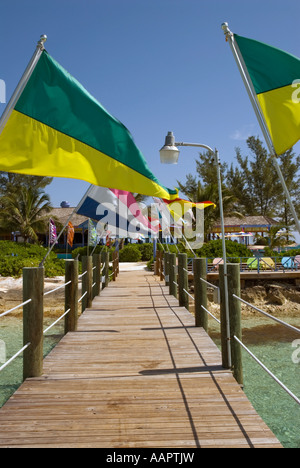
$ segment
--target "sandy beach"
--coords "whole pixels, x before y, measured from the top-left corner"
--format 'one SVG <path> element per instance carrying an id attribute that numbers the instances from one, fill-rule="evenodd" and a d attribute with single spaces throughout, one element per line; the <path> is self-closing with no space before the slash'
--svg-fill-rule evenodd
<path id="1" fill-rule="evenodd" d="M 300 317 L 300 287 L 288 283 L 272 281 L 273 282 L 261 281 L 244 288 L 241 295 L 243 299 L 252 304 L 275 316 L 282 317 L 286 316 L 293 317 Z M 0 314 L 22 302 L 22 278 L 4 277 L 0 277 Z M 45 316 L 55 316 L 61 314 L 64 309 L 64 288 L 47 295 L 44 299 L 44 304 Z M 45 292 L 52 290 L 63 284 L 65 280 L 64 275 L 52 278 L 45 278 Z M 137 263 L 120 263 L 120 271 L 142 270 L 147 268 L 145 262 Z M 212 312 L 218 316 L 219 309 L 219 305 L 213 303 L 213 293 L 208 293 L 209 304 Z M 254 316 L 260 314 L 249 307 L 243 304 L 242 309 L 243 316 Z M 16 316 L 22 314 L 22 307 L 11 314 Z M 81 281 L 79 281 L 79 293 L 81 290 Z M 193 292 L 193 286 L 190 291 Z"/>

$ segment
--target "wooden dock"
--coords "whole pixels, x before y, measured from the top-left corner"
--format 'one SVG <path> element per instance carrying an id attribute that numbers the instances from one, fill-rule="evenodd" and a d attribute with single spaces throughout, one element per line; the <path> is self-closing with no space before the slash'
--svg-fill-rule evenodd
<path id="1" fill-rule="evenodd" d="M 44 373 L 41 378 L 27 379 L 0 411 L 0 447 L 67 448 L 220 448 L 281 447 L 280 443 L 258 415 L 228 370 L 221 368 L 221 356 L 218 349 L 202 328 L 195 328 L 193 316 L 178 304 L 177 300 L 168 294 L 168 290 L 152 273 L 144 271 L 120 272 L 117 281 L 101 292 L 101 296 L 94 299 L 92 308 L 86 310 L 80 318 L 77 332 L 68 333 L 44 360 Z"/>

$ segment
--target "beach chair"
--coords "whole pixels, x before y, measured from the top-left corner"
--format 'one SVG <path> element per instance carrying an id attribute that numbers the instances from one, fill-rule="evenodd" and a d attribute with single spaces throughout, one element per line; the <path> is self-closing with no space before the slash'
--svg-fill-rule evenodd
<path id="1" fill-rule="evenodd" d="M 290 269 L 294 268 L 294 261 L 292 257 L 283 257 L 281 261 L 281 263 L 284 269 Z"/>
<path id="2" fill-rule="evenodd" d="M 213 263 L 214 269 L 218 270 L 219 269 L 219 265 L 224 263 L 223 258 L 215 258 L 213 261 Z"/>
<path id="3" fill-rule="evenodd" d="M 248 258 L 247 263 L 247 269 L 253 270 L 256 269 L 257 271 L 258 267 L 258 259 L 255 257 L 251 258 Z"/>
<path id="4" fill-rule="evenodd" d="M 272 258 L 268 257 L 262 257 L 260 260 L 260 269 L 265 270 L 275 270 L 275 263 Z"/>
<path id="5" fill-rule="evenodd" d="M 294 259 L 294 263 L 295 269 L 300 269 L 300 255 L 297 255 Z"/>

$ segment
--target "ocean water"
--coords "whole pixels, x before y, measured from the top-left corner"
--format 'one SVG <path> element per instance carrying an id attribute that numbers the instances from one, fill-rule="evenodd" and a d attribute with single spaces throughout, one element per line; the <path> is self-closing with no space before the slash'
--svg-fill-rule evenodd
<path id="1" fill-rule="evenodd" d="M 8 315 L 0 319 L 0 368 L 4 361 L 4 356 L 6 361 L 16 353 L 23 347 L 23 329 L 22 318 Z M 0 408 L 19 387 L 21 385 L 23 378 L 23 355 L 21 354 L 9 365 L 0 373 Z M 63 319 L 51 329 L 47 333 L 44 338 L 44 357 L 48 354 L 63 336 L 64 328 L 64 321 Z M 44 329 L 51 325 L 57 318 L 46 317 L 44 321 Z"/>
<path id="2" fill-rule="evenodd" d="M 246 351 L 242 350 L 244 382 L 244 391 L 256 410 L 285 448 L 300 448 L 300 407 L 255 361 Z M 243 342 L 258 359 L 290 390 L 300 399 L 300 343 L 300 335 L 268 319 L 255 317 L 243 320 Z M 219 326 L 213 320 L 210 324 L 210 334 L 218 346 L 220 346 Z M 284 317 L 282 320 L 300 328 L 300 318 L 289 318 Z"/>
<path id="3" fill-rule="evenodd" d="M 300 448 L 300 407 L 243 349 L 244 390 L 255 409 L 280 441 L 285 448 Z M 292 332 L 284 327 L 273 322 L 268 319 L 255 317 L 243 320 L 243 341 L 256 356 L 300 399 L 300 357 L 300 340 L 300 335 Z M 6 350 L 6 359 L 8 359 L 22 347 L 22 321 L 19 317 L 1 317 L 0 324 L 0 365 L 1 363 L 1 343 L 5 342 Z M 0 408 L 14 392 L 15 392 L 22 382 L 22 368 L 23 360 L 21 355 L 0 374 Z M 44 341 L 44 356 L 48 354 L 61 338 L 63 333 L 64 322 L 63 320 L 49 331 Z M 210 318 L 209 325 L 209 333 L 219 347 L 220 341 L 219 325 Z M 295 326 L 300 327 L 300 318 L 283 319 Z M 56 319 L 47 317 L 44 324 L 44 329 Z"/>

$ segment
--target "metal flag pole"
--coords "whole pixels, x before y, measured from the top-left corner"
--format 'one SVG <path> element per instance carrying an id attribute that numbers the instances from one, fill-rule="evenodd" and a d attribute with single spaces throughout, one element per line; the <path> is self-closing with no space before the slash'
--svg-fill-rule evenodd
<path id="1" fill-rule="evenodd" d="M 298 231 L 300 234 L 300 223 L 292 200 L 277 159 L 277 155 L 273 145 L 272 139 L 270 134 L 262 111 L 259 103 L 256 97 L 256 93 L 250 76 L 238 46 L 234 39 L 234 35 L 230 30 L 227 23 L 223 23 L 222 28 L 232 51 L 246 89 L 252 105 L 260 126 L 273 161 L 276 170 L 284 191 Z"/>
<path id="2" fill-rule="evenodd" d="M 222 251 L 224 266 L 224 285 L 225 307 L 226 325 L 227 343 L 227 347 L 228 365 L 230 369 L 232 366 L 231 340 L 230 335 L 230 323 L 229 304 L 228 281 L 227 256 L 226 247 L 225 230 L 224 213 L 223 206 L 222 183 L 221 175 L 219 153 L 216 149 L 214 154 L 213 152 L 214 162 L 217 170 L 217 174 L 219 197 L 219 204 L 221 224 L 222 240 Z"/>
<path id="3" fill-rule="evenodd" d="M 225 236 L 225 230 L 224 213 L 223 206 L 222 183 L 220 165 L 219 153 L 217 149 L 215 151 L 210 147 L 203 144 L 191 143 L 175 142 L 175 147 L 181 146 L 185 146 L 198 147 L 205 148 L 210 154 L 213 158 L 213 163 L 216 165 L 219 198 L 220 218 L 221 222 L 222 244 L 222 254 L 224 265 L 224 284 L 225 306 L 226 327 L 227 339 L 227 349 L 228 367 L 231 368 L 232 364 L 231 342 L 230 333 L 230 321 L 229 306 L 228 283 L 228 279 L 227 258 Z"/>
<path id="4" fill-rule="evenodd" d="M 38 41 L 36 49 L 29 63 L 22 76 L 5 109 L 0 119 L 0 136 L 6 123 L 10 116 L 12 111 L 13 110 L 31 75 L 40 58 L 42 53 L 44 50 L 44 44 L 47 39 L 47 35 L 41 35 L 40 40 Z"/>
<path id="5" fill-rule="evenodd" d="M 65 223 L 59 234 L 57 236 L 57 241 L 59 239 L 71 220 L 73 216 L 78 210 L 81 206 L 86 198 L 89 192 L 89 191 L 93 186 L 94 185 L 90 185 L 89 187 L 82 198 L 79 202 L 77 206 L 75 207 Z M 45 261 L 54 247 L 55 243 L 53 243 L 48 250 L 45 256 L 39 265 L 39 267 L 43 267 Z"/>

